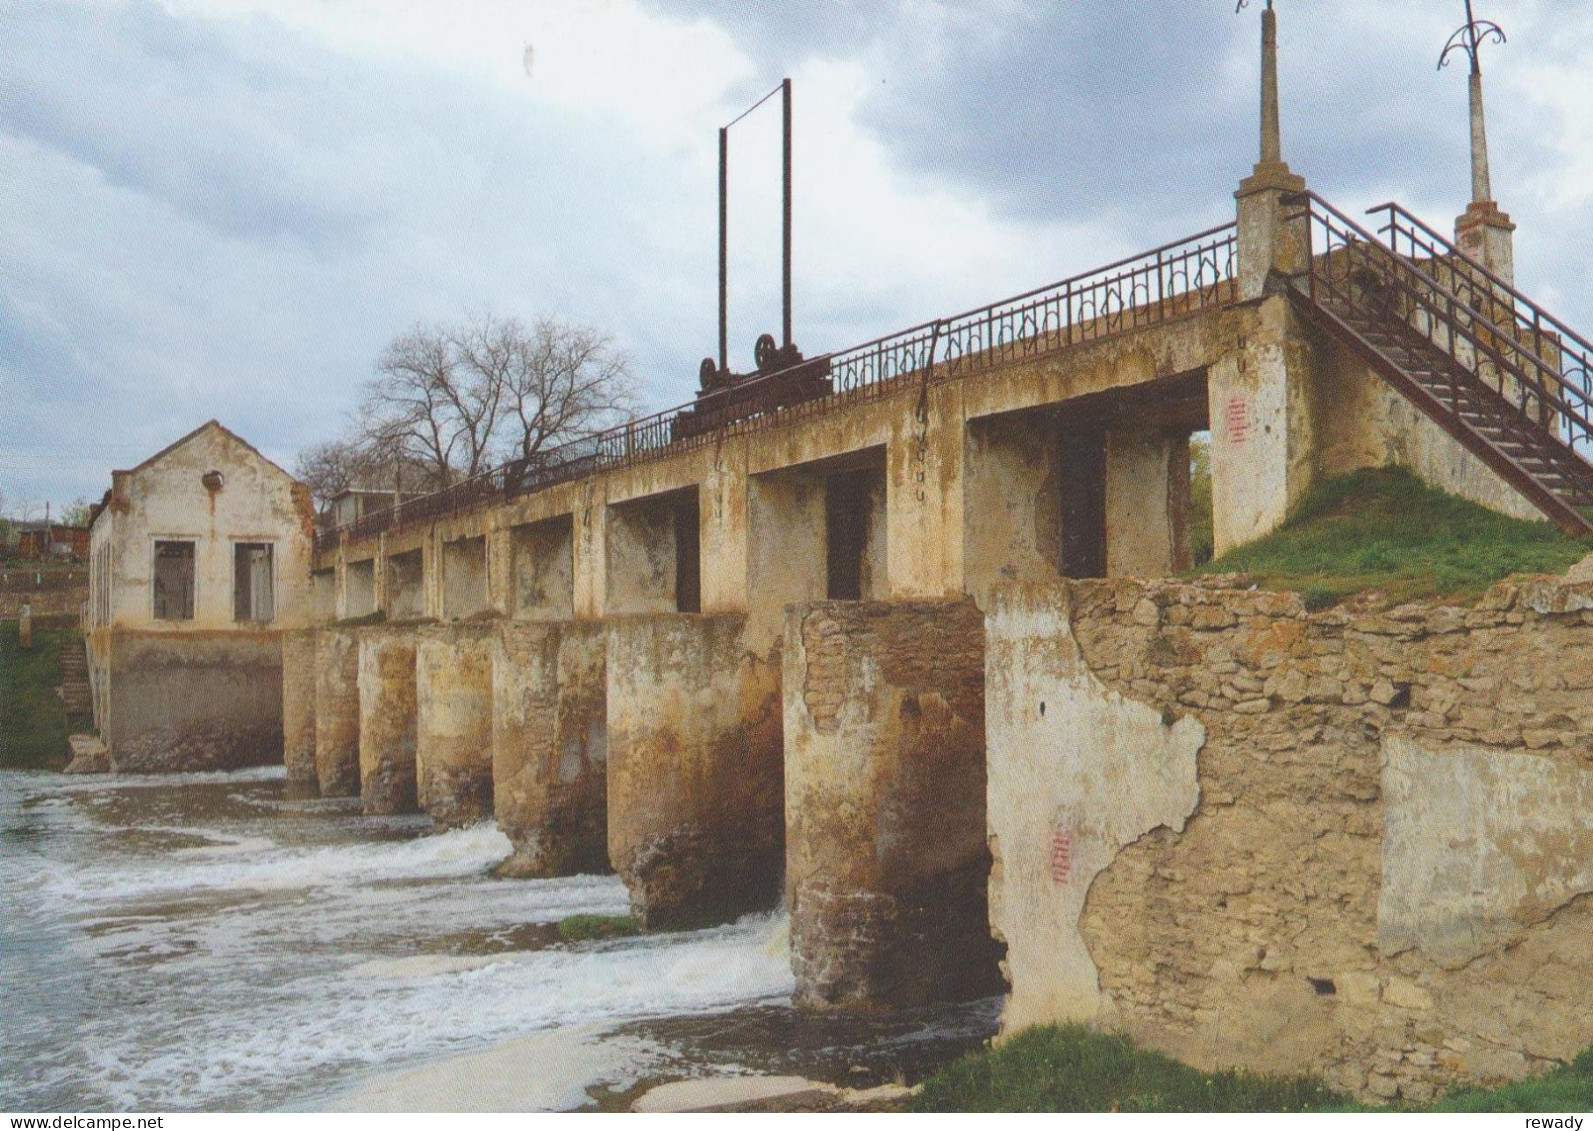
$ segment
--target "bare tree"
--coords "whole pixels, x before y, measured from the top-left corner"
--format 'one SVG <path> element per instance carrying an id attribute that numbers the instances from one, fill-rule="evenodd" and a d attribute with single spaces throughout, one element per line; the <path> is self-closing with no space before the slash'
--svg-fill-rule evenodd
<path id="1" fill-rule="evenodd" d="M 360 431 L 369 446 L 399 458 L 412 458 L 428 466 L 443 485 L 475 475 L 488 468 L 502 400 L 502 385 L 472 365 L 461 364 L 458 331 L 419 325 L 391 342 L 378 361 L 378 376 L 369 384 L 362 408 Z"/>
<path id="2" fill-rule="evenodd" d="M 438 485 L 433 470 L 427 465 L 380 446 L 362 434 L 357 419 L 343 437 L 313 445 L 299 454 L 294 464 L 293 475 L 310 487 L 312 495 L 320 506 L 325 507 L 337 495 L 348 489 L 379 490 L 410 494 L 432 490 Z"/>
<path id="3" fill-rule="evenodd" d="M 634 416 L 637 393 L 627 358 L 614 348 L 611 336 L 594 329 L 544 317 L 529 329 L 516 318 L 497 320 L 487 315 L 468 324 L 455 337 L 461 364 L 475 373 L 481 383 L 500 389 L 501 454 L 528 460 L 564 442 L 588 436 Z"/>

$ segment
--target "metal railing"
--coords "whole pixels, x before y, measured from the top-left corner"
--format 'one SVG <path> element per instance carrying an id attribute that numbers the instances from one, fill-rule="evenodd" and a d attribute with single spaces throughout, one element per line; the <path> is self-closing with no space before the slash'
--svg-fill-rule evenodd
<path id="1" fill-rule="evenodd" d="M 781 420 L 829 412 L 850 403 L 887 394 L 905 382 L 955 379 L 1234 301 L 1236 294 L 1236 225 L 1229 223 L 987 306 L 922 324 L 813 361 L 828 360 L 830 393 L 791 404 L 772 396 L 762 403 L 755 394 L 760 384 L 774 389 L 789 369 L 750 379 L 738 386 L 750 407 L 709 429 L 679 428 L 676 420 L 702 406 L 700 401 L 679 405 L 549 450 L 530 459 L 512 461 L 438 491 L 364 515 L 348 524 L 317 533 L 316 550 L 334 548 L 343 532 L 356 542 L 401 525 L 436 519 L 486 502 L 516 497 L 603 470 L 689 449 Z"/>
<path id="2" fill-rule="evenodd" d="M 1394 253 L 1414 262 L 1469 309 L 1484 312 L 1501 349 L 1520 354 L 1526 370 L 1543 375 L 1547 401 L 1564 400 L 1574 411 L 1562 415 L 1563 439 L 1582 455 L 1593 456 L 1593 435 L 1588 428 L 1589 407 L 1593 405 L 1593 344 L 1395 202 L 1388 202 L 1368 210 L 1369 216 L 1386 212 L 1386 221 L 1379 230 Z"/>
<path id="3" fill-rule="evenodd" d="M 1326 300 L 1378 316 L 1399 318 L 1511 406 L 1521 426 L 1548 433 L 1577 455 L 1593 455 L 1593 386 L 1589 378 L 1592 349 L 1581 337 L 1396 205 L 1381 205 L 1372 212 L 1388 212 L 1387 245 L 1314 193 L 1306 192 L 1291 199 L 1303 207 L 1311 225 L 1312 255 L 1306 285 L 1313 300 Z M 1450 407 L 1458 416 L 1465 392 L 1448 373 Z"/>

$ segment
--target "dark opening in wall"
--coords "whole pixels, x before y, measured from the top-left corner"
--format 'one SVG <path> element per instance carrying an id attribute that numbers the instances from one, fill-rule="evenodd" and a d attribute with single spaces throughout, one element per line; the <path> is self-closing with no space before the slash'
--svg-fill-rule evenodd
<path id="1" fill-rule="evenodd" d="M 834 474 L 827 480 L 825 505 L 827 562 L 827 597 L 832 600 L 858 600 L 862 598 L 864 561 L 867 553 L 871 487 L 876 476 L 871 468 Z"/>
<path id="2" fill-rule="evenodd" d="M 1061 430 L 1061 574 L 1071 578 L 1099 578 L 1107 575 L 1106 487 L 1106 449 L 1104 429 L 1098 423 L 1067 423 Z"/>
<path id="3" fill-rule="evenodd" d="M 675 600 L 677 612 L 698 613 L 701 608 L 700 514 L 697 488 L 681 494 L 673 503 L 673 516 L 675 555 Z"/>
<path id="4" fill-rule="evenodd" d="M 156 541 L 155 546 L 155 564 L 153 590 L 154 618 L 164 620 L 189 620 L 194 618 L 195 606 L 195 544 L 191 541 Z"/>

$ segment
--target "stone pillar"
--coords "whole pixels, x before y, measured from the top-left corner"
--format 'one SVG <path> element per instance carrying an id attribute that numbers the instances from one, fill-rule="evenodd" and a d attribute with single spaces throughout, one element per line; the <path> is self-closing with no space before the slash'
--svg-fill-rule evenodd
<path id="1" fill-rule="evenodd" d="M 1309 227 L 1306 219 L 1286 220 L 1291 210 L 1285 198 L 1306 188 L 1304 179 L 1292 173 L 1282 156 L 1277 67 L 1277 15 L 1270 7 L 1262 13 L 1261 156 L 1251 176 L 1243 181 L 1236 195 L 1238 203 L 1238 248 L 1239 296 L 1242 301 L 1258 300 L 1266 291 L 1267 281 L 1275 271 L 1287 275 L 1307 268 L 1309 260 Z"/>
<path id="2" fill-rule="evenodd" d="M 417 811 L 416 737 L 417 733 L 416 648 L 414 631 L 370 627 L 359 632 L 358 682 L 360 711 L 359 744 L 362 809 L 370 815 L 391 815 Z"/>
<path id="3" fill-rule="evenodd" d="M 1214 538 L 1216 555 L 1260 537 L 1278 527 L 1310 489 L 1316 477 L 1313 385 L 1315 368 L 1308 336 L 1285 296 L 1273 295 L 1251 308 L 1251 320 L 1241 335 L 1239 347 L 1207 370 L 1211 439 Z"/>
<path id="4" fill-rule="evenodd" d="M 288 798 L 313 798 L 319 795 L 315 699 L 317 676 L 316 647 L 317 632 L 312 629 L 286 631 L 282 633 L 284 758 L 286 772 L 286 789 Z"/>
<path id="5" fill-rule="evenodd" d="M 1472 174 L 1472 199 L 1466 211 L 1457 219 L 1455 227 L 1456 244 L 1463 251 L 1510 285 L 1514 285 L 1513 258 L 1513 233 L 1516 227 L 1493 199 L 1487 149 L 1482 82 L 1482 76 L 1474 58 L 1469 80 Z"/>
<path id="6" fill-rule="evenodd" d="M 315 760 L 319 791 L 322 797 L 358 797 L 360 781 L 359 748 L 358 642 L 353 629 L 322 629 L 317 632 L 315 655 Z"/>
<path id="7" fill-rule="evenodd" d="M 1107 576 L 1166 577 L 1188 568 L 1189 443 L 1187 435 L 1141 430 L 1111 430 L 1106 437 L 1106 490 Z"/>
<path id="8" fill-rule="evenodd" d="M 1000 948 L 989 932 L 986 893 L 990 868 L 985 813 L 983 618 L 973 601 L 910 603 L 819 602 L 791 606 L 787 617 L 783 671 L 786 766 L 787 883 L 797 1004 L 815 1009 L 909 1007 L 937 1000 L 963 1000 L 1001 992 Z"/>
<path id="9" fill-rule="evenodd" d="M 609 858 L 630 889 L 633 910 L 649 929 L 689 928 L 732 920 L 742 914 L 775 906 L 781 895 L 784 830 L 778 660 L 748 651 L 745 615 L 668 614 L 610 619 L 606 645 L 608 746 Z"/>
<path id="10" fill-rule="evenodd" d="M 499 625 L 490 621 L 427 627 L 418 631 L 416 650 L 417 741 L 416 754 L 419 805 L 442 827 L 459 826 L 493 816 L 492 743 L 492 657 Z"/>
<path id="11" fill-rule="evenodd" d="M 567 623 L 504 622 L 492 666 L 492 746 L 494 811 L 498 825 L 515 847 L 513 855 L 497 867 L 497 875 L 518 877 L 549 876 L 608 872 L 604 625 L 589 622 Z"/>

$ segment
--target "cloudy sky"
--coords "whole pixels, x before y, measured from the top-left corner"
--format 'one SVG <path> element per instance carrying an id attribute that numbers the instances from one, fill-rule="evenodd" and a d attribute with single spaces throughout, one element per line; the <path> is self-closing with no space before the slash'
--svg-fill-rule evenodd
<path id="1" fill-rule="evenodd" d="M 6 506 L 98 496 L 113 467 L 129 466 L 208 418 L 216 416 L 288 466 L 301 448 L 338 432 L 383 344 L 410 325 L 479 313 L 560 316 L 609 330 L 634 360 L 654 408 L 690 398 L 698 359 L 715 350 L 716 129 L 787 74 L 795 80 L 795 338 L 816 353 L 1037 286 L 1230 218 L 1232 190 L 1254 160 L 1258 5 L 1235 17 L 1232 0 L 479 0 L 0 0 L 0 487 Z M 1469 196 L 1463 67 L 1435 71 L 1437 51 L 1461 18 L 1462 0 L 1280 0 L 1285 156 L 1313 187 L 1350 212 L 1395 197 L 1445 229 Z M 1486 54 L 1495 195 L 1517 221 L 1517 281 L 1577 327 L 1593 327 L 1593 0 L 1479 0 L 1511 38 Z M 747 368 L 755 334 L 778 329 L 778 124 L 773 103 L 732 131 L 732 365 Z"/>

